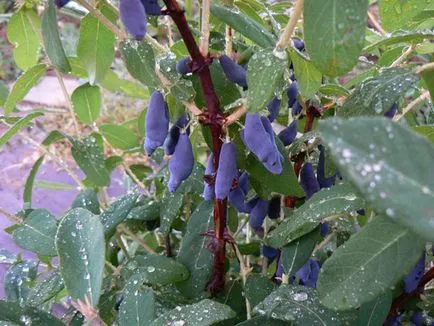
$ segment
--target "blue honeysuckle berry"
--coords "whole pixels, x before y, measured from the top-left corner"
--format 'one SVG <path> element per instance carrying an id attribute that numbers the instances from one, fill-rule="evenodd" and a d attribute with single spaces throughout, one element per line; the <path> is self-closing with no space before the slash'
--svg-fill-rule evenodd
<path id="1" fill-rule="evenodd" d="M 165 103 L 163 95 L 159 91 L 154 91 L 151 96 L 148 109 L 145 120 L 146 127 L 145 150 L 148 155 L 152 155 L 156 148 L 160 147 L 164 142 L 166 138 L 168 133 L 169 121 L 169 116 L 167 104 Z"/>
<path id="2" fill-rule="evenodd" d="M 386 112 L 384 113 L 384 117 L 391 119 L 394 117 L 398 109 L 397 105 L 395 104 L 393 104 L 391 108 Z"/>
<path id="3" fill-rule="evenodd" d="M 296 83 L 295 79 L 291 84 L 286 90 L 288 98 L 288 108 L 293 106 L 297 99 L 298 91 L 297 81 Z"/>
<path id="4" fill-rule="evenodd" d="M 154 16 L 158 16 L 162 14 L 160 5 L 159 5 L 157 0 L 141 0 L 141 2 L 144 7 L 146 14 L 147 15 Z"/>
<path id="5" fill-rule="evenodd" d="M 55 3 L 58 8 L 62 8 L 64 6 L 71 1 L 69 0 L 55 0 Z"/>
<path id="6" fill-rule="evenodd" d="M 219 60 L 221 66 L 228 80 L 232 82 L 237 84 L 245 89 L 247 89 L 248 88 L 246 76 L 246 70 L 240 65 L 234 62 L 231 58 L 226 55 L 222 55 Z"/>
<path id="7" fill-rule="evenodd" d="M 271 123 L 272 122 L 276 119 L 279 114 L 281 102 L 281 100 L 276 97 L 275 97 L 268 103 L 267 108 L 269 112 L 268 119 Z"/>
<path id="8" fill-rule="evenodd" d="M 268 258 L 268 262 L 271 263 L 276 259 L 279 253 L 279 250 L 265 245 L 263 245 L 262 250 L 263 256 Z"/>
<path id="9" fill-rule="evenodd" d="M 245 123 L 245 128 L 240 131 L 241 138 L 246 146 L 271 173 L 276 174 L 281 174 L 283 170 L 282 164 L 283 162 L 283 157 L 277 148 L 274 138 L 274 134 L 269 120 L 265 117 L 261 118 L 260 114 L 247 113 Z"/>
<path id="10" fill-rule="evenodd" d="M 362 208 L 362 209 L 357 210 L 356 212 L 360 215 L 364 216 L 366 214 L 365 209 Z"/>
<path id="11" fill-rule="evenodd" d="M 170 157 L 168 166 L 170 174 L 168 185 L 169 192 L 174 192 L 184 180 L 188 178 L 191 173 L 193 169 L 194 163 L 194 157 L 191 143 L 189 138 L 187 134 L 182 133 L 180 136 L 174 151 L 173 155 Z"/>
<path id="12" fill-rule="evenodd" d="M 183 75 L 186 75 L 192 72 L 191 67 L 191 60 L 189 56 L 183 58 L 177 62 L 176 67 L 177 72 Z"/>
<path id="13" fill-rule="evenodd" d="M 244 172 L 242 172 L 239 178 L 238 186 L 239 186 L 246 196 L 249 190 L 249 179 L 248 174 L 245 170 Z"/>
<path id="14" fill-rule="evenodd" d="M 424 317 L 422 312 L 419 311 L 414 313 L 413 314 L 410 320 L 412 324 L 412 325 L 417 326 L 422 326 L 424 322 Z"/>
<path id="15" fill-rule="evenodd" d="M 421 279 L 424 274 L 425 268 L 425 252 L 424 252 L 421 257 L 418 261 L 413 269 L 404 278 L 404 291 L 407 293 L 411 292 L 417 289 Z"/>
<path id="16" fill-rule="evenodd" d="M 312 196 L 314 194 L 320 190 L 320 187 L 315 175 L 315 173 L 312 164 L 308 162 L 304 164 L 300 172 L 300 184 L 306 194 L 306 200 L 310 199 Z"/>
<path id="17" fill-rule="evenodd" d="M 318 145 L 319 153 L 320 151 L 317 169 L 317 179 L 321 189 L 324 188 L 329 188 L 333 186 L 335 184 L 336 174 L 330 177 L 325 177 L 325 149 L 323 145 Z"/>
<path id="18" fill-rule="evenodd" d="M 182 129 L 186 127 L 189 121 L 188 116 L 185 112 L 175 123 L 169 130 L 168 134 L 163 144 L 164 151 L 166 155 L 172 155 L 174 151 Z M 187 135 L 189 135 L 189 130 L 186 130 Z"/>
<path id="19" fill-rule="evenodd" d="M 302 109 L 302 107 L 298 100 L 296 101 L 295 102 L 292 107 L 292 114 L 293 116 L 297 116 L 301 113 Z"/>
<path id="20" fill-rule="evenodd" d="M 251 227 L 255 230 L 257 230 L 261 228 L 264 220 L 268 212 L 268 201 L 263 200 L 259 197 L 255 197 L 249 204 L 252 208 L 250 214 L 250 223 Z"/>
<path id="21" fill-rule="evenodd" d="M 214 184 L 209 184 L 209 183 L 205 181 L 204 183 L 204 187 L 203 196 L 205 200 L 214 200 L 215 196 L 215 188 Z M 215 173 L 214 162 L 214 157 L 212 153 L 211 153 L 208 158 L 205 171 L 205 175 L 212 176 L 213 178 Z"/>
<path id="22" fill-rule="evenodd" d="M 147 23 L 145 10 L 140 0 L 120 0 L 119 6 L 120 18 L 126 29 L 126 30 L 138 40 L 142 40 L 146 34 L 147 30 Z"/>
<path id="23" fill-rule="evenodd" d="M 236 148 L 233 142 L 228 142 L 223 144 L 221 150 L 220 155 L 219 164 L 216 176 L 215 189 L 216 198 L 221 200 L 226 198 L 231 190 L 233 181 L 238 177 L 238 171 L 236 157 Z"/>
<path id="24" fill-rule="evenodd" d="M 296 273 L 296 275 L 300 280 L 300 284 L 314 288 L 316 287 L 316 285 L 319 273 L 321 266 L 320 262 L 314 259 L 310 258 Z"/>
<path id="25" fill-rule="evenodd" d="M 275 280 L 276 283 L 280 285 L 282 282 L 281 277 L 282 279 L 282 276 L 285 272 L 282 260 L 282 255 L 280 255 L 277 265 L 277 267 L 274 280 Z"/>
<path id="26" fill-rule="evenodd" d="M 238 186 L 229 193 L 228 199 L 231 204 L 235 207 L 238 212 L 243 213 L 250 213 L 251 209 L 251 207 L 246 203 L 245 198 L 248 192 L 249 188 L 249 184 L 248 173 L 244 171 L 240 176 L 238 180 Z"/>
<path id="27" fill-rule="evenodd" d="M 320 227 L 320 234 L 322 237 L 326 237 L 328 233 L 329 229 L 329 223 L 325 222 L 326 223 L 322 223 Z"/>
<path id="28" fill-rule="evenodd" d="M 284 129 L 278 134 L 279 139 L 280 139 L 284 146 L 288 146 L 293 143 L 297 135 L 298 127 L 298 121 L 299 120 L 295 119 Z"/>
<path id="29" fill-rule="evenodd" d="M 297 39 L 293 39 L 293 43 L 295 48 L 301 52 L 305 50 L 305 45 L 303 40 Z"/>
<path id="30" fill-rule="evenodd" d="M 281 203 L 281 198 L 278 194 L 277 196 L 273 196 L 269 202 L 268 213 L 268 217 L 271 219 L 276 219 L 280 217 Z"/>
<path id="31" fill-rule="evenodd" d="M 402 315 L 396 315 L 392 317 L 389 322 L 385 323 L 385 326 L 398 326 L 402 325 Z"/>

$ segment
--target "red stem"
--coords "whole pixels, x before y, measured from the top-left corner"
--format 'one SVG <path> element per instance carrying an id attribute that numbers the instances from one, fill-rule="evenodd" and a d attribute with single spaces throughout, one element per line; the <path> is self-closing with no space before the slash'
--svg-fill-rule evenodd
<path id="1" fill-rule="evenodd" d="M 210 125 L 213 147 L 214 167 L 216 172 L 219 164 L 219 159 L 223 136 L 223 128 L 222 130 L 223 117 L 221 114 L 219 101 L 215 91 L 208 65 L 210 61 L 204 57 L 196 43 L 183 11 L 179 6 L 176 0 L 164 0 L 165 4 L 167 8 L 166 12 L 174 21 L 182 37 L 191 57 L 193 70 L 199 77 L 202 90 L 207 105 L 207 109 L 201 122 Z M 214 254 L 214 266 L 212 278 L 208 285 L 209 290 L 214 296 L 224 289 L 225 273 L 225 244 L 224 233 L 226 225 L 227 200 L 216 200 L 214 206 L 214 221 L 216 244 Z"/>
<path id="2" fill-rule="evenodd" d="M 394 299 L 393 303 L 385 322 L 384 321 L 384 325 L 388 325 L 392 318 L 397 315 L 401 307 L 407 303 L 410 298 L 419 296 L 424 290 L 425 285 L 434 279 L 434 266 L 428 272 L 424 274 L 418 286 L 414 291 L 407 293 L 402 293 L 401 295 Z"/>

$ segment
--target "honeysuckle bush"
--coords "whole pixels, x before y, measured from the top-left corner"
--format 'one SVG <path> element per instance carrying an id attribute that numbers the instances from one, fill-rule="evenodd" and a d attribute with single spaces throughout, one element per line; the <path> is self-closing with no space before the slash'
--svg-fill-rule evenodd
<path id="1" fill-rule="evenodd" d="M 180 2 L 176 0 L 64 1 L 19 1 L 7 25 L 7 37 L 14 47 L 14 61 L 23 72 L 9 91 L 3 84 L 0 94 L 3 113 L 0 122 L 9 128 L 0 138 L 3 146 L 22 129 L 32 125 L 44 111 L 22 112 L 16 106 L 48 72 L 54 72 L 62 86 L 64 76 L 78 77 L 81 83 L 67 100 L 73 129 L 49 130 L 40 147 L 43 154 L 35 163 L 25 185 L 22 211 L 1 210 L 17 223 L 6 230 L 20 247 L 37 254 L 38 260 L 15 259 L 5 278 L 6 298 L 0 302 L 0 322 L 5 325 L 212 325 L 397 325 L 404 323 L 427 326 L 434 322 L 433 262 L 434 218 L 434 122 L 432 100 L 434 89 L 433 3 L 429 1 L 368 0 L 224 1 Z M 60 141 L 69 143 L 71 158 L 86 177 L 75 179 L 80 193 L 62 217 L 32 206 L 32 184 L 45 156 L 53 156 Z M 102 94 L 117 93 L 150 101 L 134 118 L 121 124 L 104 123 Z M 79 36 L 75 56 L 66 56 L 59 33 L 58 15 L 72 15 L 79 20 Z M 123 171 L 127 187 L 124 195 L 109 199 L 105 192 L 116 169 Z M 118 75 L 113 62 L 124 64 L 130 76 Z M 4 250 L 4 261 L 11 260 Z"/>

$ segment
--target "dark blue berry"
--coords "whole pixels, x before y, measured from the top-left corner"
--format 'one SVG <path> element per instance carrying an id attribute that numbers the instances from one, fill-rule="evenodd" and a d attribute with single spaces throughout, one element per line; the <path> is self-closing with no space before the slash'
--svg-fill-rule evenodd
<path id="1" fill-rule="evenodd" d="M 424 318 L 423 313 L 419 311 L 420 312 L 416 312 L 412 315 L 411 320 L 412 324 L 416 326 L 422 326 L 424 322 Z"/>
<path id="2" fill-rule="evenodd" d="M 295 139 L 297 135 L 298 125 L 298 120 L 296 119 L 289 124 L 289 126 L 282 130 L 278 135 L 279 139 L 280 139 L 284 146 L 289 146 Z"/>
<path id="3" fill-rule="evenodd" d="M 163 145 L 168 133 L 169 119 L 169 115 L 167 106 L 161 93 L 157 91 L 154 91 L 151 96 L 145 122 L 146 126 L 145 150 L 148 155 L 152 155 L 156 148 Z"/>
<path id="4" fill-rule="evenodd" d="M 317 169 L 317 179 L 321 189 L 324 188 L 329 188 L 334 185 L 336 177 L 336 175 L 326 178 L 325 175 L 325 149 L 323 145 L 319 145 L 318 148 L 320 152 L 319 157 Z"/>
<path id="5" fill-rule="evenodd" d="M 289 87 L 287 89 L 288 103 L 288 107 L 292 107 L 296 101 L 297 100 L 298 90 L 297 82 L 295 81 L 293 81 Z"/>
<path id="6" fill-rule="evenodd" d="M 270 113 L 268 116 L 269 121 L 272 122 L 276 119 L 279 114 L 280 108 L 281 100 L 276 97 L 275 97 L 268 103 L 267 108 Z"/>
<path id="7" fill-rule="evenodd" d="M 157 0 L 141 0 L 141 2 L 145 9 L 146 15 L 154 16 L 158 16 L 162 14 L 160 5 L 159 5 Z"/>
<path id="8" fill-rule="evenodd" d="M 173 154 L 170 158 L 168 166 L 170 174 L 168 185 L 169 192 L 174 192 L 178 188 L 182 181 L 188 178 L 191 173 L 193 169 L 194 161 L 194 157 L 191 143 L 189 137 L 185 134 L 181 134 L 178 141 Z"/>
<path id="9" fill-rule="evenodd" d="M 228 196 L 232 186 L 233 181 L 238 177 L 238 173 L 236 157 L 236 148 L 233 142 L 228 142 L 223 144 L 221 149 L 218 170 L 217 170 L 215 186 L 215 192 L 217 199 L 224 199 Z"/>
<path id="10" fill-rule="evenodd" d="M 164 142 L 163 147 L 166 155 L 172 155 L 174 151 L 182 129 L 186 127 L 188 123 L 188 117 L 186 113 L 184 113 L 175 123 L 169 130 L 169 132 Z M 186 130 L 187 135 L 189 134 L 189 130 Z"/>
<path id="11" fill-rule="evenodd" d="M 394 117 L 398 109 L 397 105 L 395 104 L 393 104 L 391 108 L 385 113 L 384 114 L 385 117 L 391 119 Z"/>
<path id="12" fill-rule="evenodd" d="M 292 107 L 292 115 L 295 116 L 299 115 L 301 113 L 302 109 L 302 108 L 301 104 L 297 101 L 296 100 Z"/>
<path id="13" fill-rule="evenodd" d="M 306 198 L 307 200 L 311 198 L 313 194 L 314 194 L 320 190 L 320 187 L 315 175 L 313 167 L 311 163 L 305 163 L 302 168 L 300 172 L 300 184 L 306 194 Z"/>
<path id="14" fill-rule="evenodd" d="M 147 30 L 147 24 L 145 10 L 140 0 L 120 0 L 120 6 L 119 11 L 121 20 L 125 27 L 128 32 L 132 35 L 138 40 L 142 40 L 145 35 Z"/>
<path id="15" fill-rule="evenodd" d="M 71 1 L 69 0 L 55 0 L 55 3 L 58 8 L 62 8 L 64 6 L 69 2 Z"/>
<path id="16" fill-rule="evenodd" d="M 214 200 L 215 196 L 215 188 L 214 184 L 209 184 L 209 183 L 205 181 L 204 184 L 204 189 L 203 196 L 205 200 Z M 213 159 L 214 157 L 212 152 L 208 158 L 206 167 L 205 171 L 205 175 L 212 177 L 214 177 L 215 171 Z"/>
<path id="17" fill-rule="evenodd" d="M 177 72 L 183 75 L 185 75 L 191 73 L 191 60 L 189 56 L 187 56 L 178 61 L 176 67 Z"/>
<path id="18" fill-rule="evenodd" d="M 247 87 L 246 70 L 241 66 L 236 63 L 230 58 L 226 55 L 222 55 L 219 60 L 221 66 L 227 78 L 232 82 L 237 84 L 245 89 L 247 89 Z"/>
<path id="19" fill-rule="evenodd" d="M 277 249 L 264 245 L 263 246 L 262 250 L 264 257 L 268 257 L 268 262 L 271 263 L 275 260 L 278 255 L 279 251 Z"/>
<path id="20" fill-rule="evenodd" d="M 296 272 L 296 276 L 300 279 L 300 284 L 310 287 L 315 288 L 316 286 L 317 281 L 319 273 L 321 267 L 320 263 L 316 260 L 310 258 L 303 266 L 301 269 Z"/>
<path id="21" fill-rule="evenodd" d="M 231 204 L 235 207 L 238 212 L 243 213 L 250 213 L 251 209 L 251 207 L 245 202 L 245 198 L 248 192 L 249 184 L 248 176 L 247 172 L 243 172 L 239 178 L 238 181 L 238 186 L 229 193 L 228 199 Z"/>
<path id="22" fill-rule="evenodd" d="M 322 237 L 326 237 L 328 233 L 329 227 L 329 223 L 325 222 L 326 223 L 322 223 L 320 229 L 320 234 Z"/>
<path id="23" fill-rule="evenodd" d="M 407 293 L 411 292 L 417 289 L 417 288 L 424 273 L 425 269 L 425 251 L 423 254 L 409 274 L 407 274 L 404 278 L 404 291 Z"/>
<path id="24" fill-rule="evenodd" d="M 304 41 L 302 40 L 297 39 L 293 39 L 294 47 L 301 52 L 304 51 L 305 47 Z"/>
<path id="25" fill-rule="evenodd" d="M 263 222 L 267 214 L 268 210 L 268 201 L 266 201 L 258 197 L 255 197 L 249 204 L 252 208 L 250 214 L 250 224 L 253 229 L 256 230 L 262 227 Z"/>
<path id="26" fill-rule="evenodd" d="M 280 217 L 281 203 L 281 197 L 279 196 L 273 196 L 270 201 L 269 203 L 268 212 L 268 217 L 271 219 L 276 219 Z"/>

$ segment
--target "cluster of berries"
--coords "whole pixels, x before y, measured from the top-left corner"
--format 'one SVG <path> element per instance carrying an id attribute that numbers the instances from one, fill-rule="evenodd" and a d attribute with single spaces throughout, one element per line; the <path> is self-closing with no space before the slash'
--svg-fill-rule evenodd
<path id="1" fill-rule="evenodd" d="M 141 40 L 146 35 L 147 29 L 147 16 L 158 16 L 162 14 L 160 5 L 159 5 L 157 0 L 120 0 L 119 6 L 120 18 L 127 31 L 137 39 L 137 40 Z"/>

